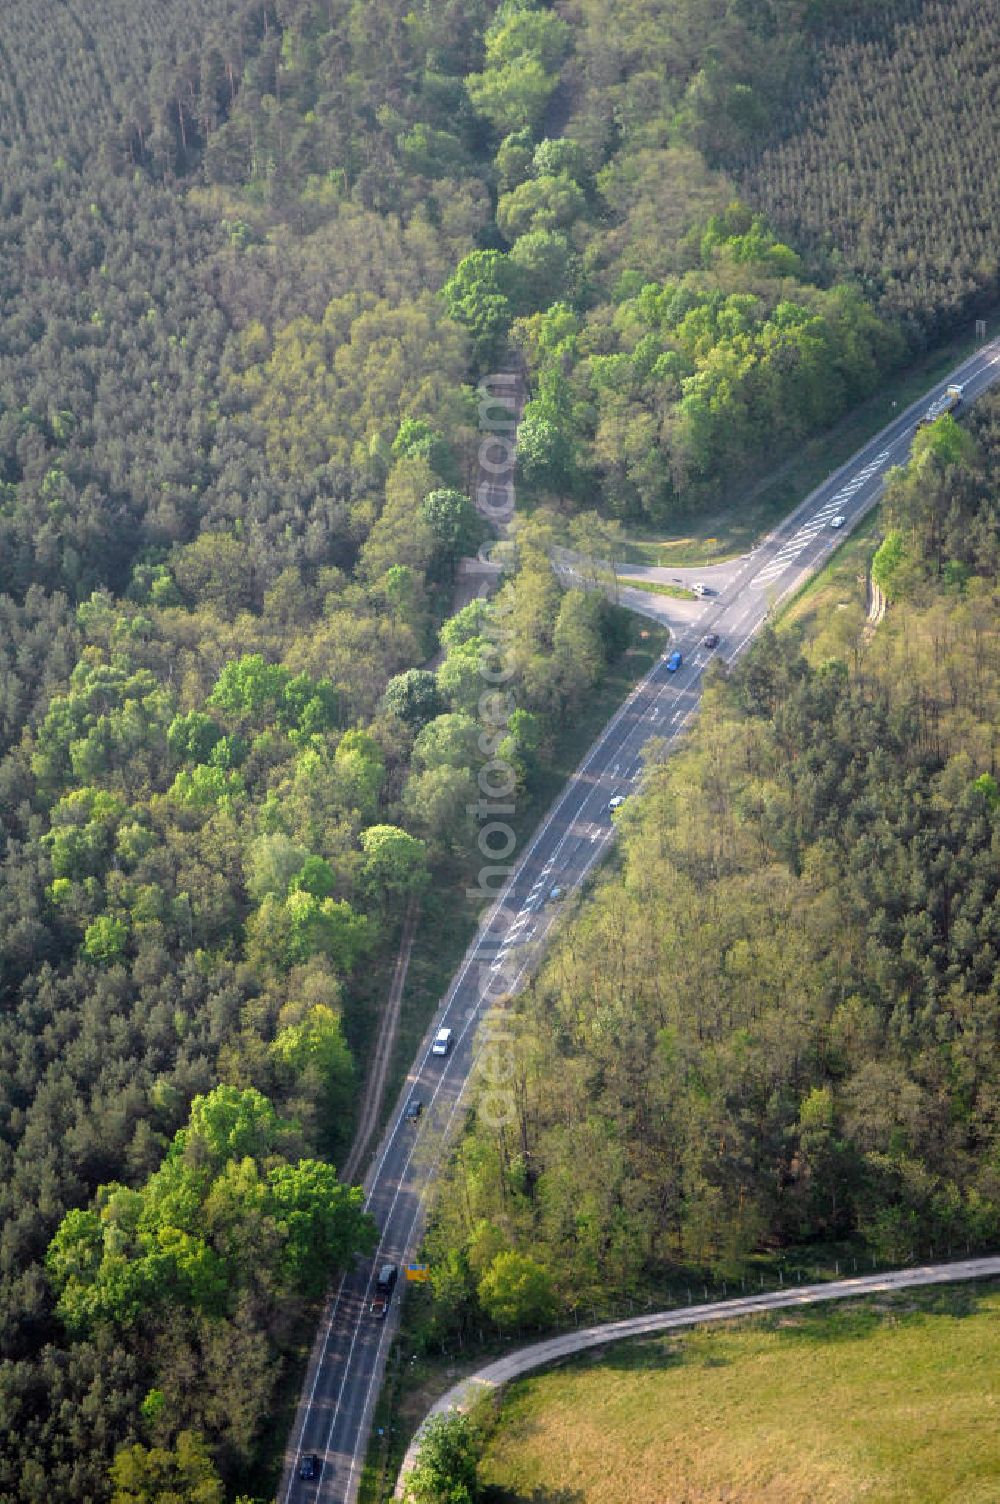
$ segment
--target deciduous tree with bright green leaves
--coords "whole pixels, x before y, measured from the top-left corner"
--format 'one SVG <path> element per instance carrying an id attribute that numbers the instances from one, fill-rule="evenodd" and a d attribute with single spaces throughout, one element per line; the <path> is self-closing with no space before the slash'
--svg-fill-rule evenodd
<path id="1" fill-rule="evenodd" d="M 112 915 L 101 915 L 88 926 L 84 934 L 82 950 L 87 959 L 99 965 L 111 965 L 121 960 L 124 955 L 128 939 L 128 926 L 122 919 Z"/>
<path id="2" fill-rule="evenodd" d="M 378 1237 L 372 1218 L 364 1210 L 364 1194 L 360 1187 L 347 1187 L 338 1180 L 333 1166 L 316 1160 L 304 1160 L 295 1165 L 278 1165 L 267 1176 L 267 1205 L 282 1238 L 279 1272 L 290 1291 L 316 1299 L 329 1285 L 332 1271 L 347 1268 L 355 1254 L 373 1251 Z"/>
<path id="3" fill-rule="evenodd" d="M 120 1449 L 110 1470 L 111 1504 L 193 1504 L 225 1504 L 225 1488 L 202 1437 L 187 1430 L 179 1432 L 173 1447 L 148 1447 L 138 1444 Z"/>
<path id="4" fill-rule="evenodd" d="M 481 1444 L 475 1423 L 466 1415 L 451 1414 L 432 1418 L 422 1431 L 415 1464 L 407 1477 L 403 1497 L 407 1504 L 474 1504 L 479 1496 L 477 1484 L 477 1468 Z"/>
<path id="5" fill-rule="evenodd" d="M 235 1310 L 244 1287 L 271 1281 L 291 1298 L 313 1298 L 334 1269 L 345 1266 L 353 1254 L 373 1247 L 374 1225 L 363 1209 L 363 1194 L 340 1183 L 332 1166 L 307 1159 L 291 1165 L 277 1152 L 283 1129 L 268 1099 L 256 1090 L 222 1086 L 194 1100 L 187 1128 L 177 1132 L 162 1165 L 137 1192 L 115 1185 L 100 1187 L 94 1208 L 68 1212 L 49 1247 L 46 1269 L 58 1296 L 58 1311 L 69 1329 L 82 1334 L 104 1324 L 123 1330 L 175 1308 L 216 1317 Z M 330 1030 L 316 1017 L 296 1036 L 287 1036 L 280 1051 L 291 1064 L 305 1054 L 331 1064 Z"/>
<path id="6" fill-rule="evenodd" d="M 384 900 L 408 897 L 419 892 L 427 882 L 426 848 L 423 841 L 416 839 L 400 828 L 389 825 L 373 825 L 363 832 L 361 842 L 365 856 L 364 877 L 373 892 Z"/>
<path id="7" fill-rule="evenodd" d="M 423 669 L 410 669 L 390 680 L 382 699 L 384 707 L 412 728 L 417 729 L 440 713 L 442 705 L 436 677 L 431 671 Z"/>
<path id="8" fill-rule="evenodd" d="M 314 1091 L 321 1119 L 324 1147 L 332 1149 L 342 1146 L 351 1111 L 352 1097 L 357 1081 L 352 1058 L 344 1037 L 339 1013 L 326 1004 L 314 1004 L 297 1023 L 287 1025 L 278 1032 L 270 1048 L 273 1057 L 293 1080 L 296 1094 Z"/>
<path id="9" fill-rule="evenodd" d="M 534 1258 L 512 1251 L 498 1253 L 479 1281 L 478 1294 L 483 1309 L 499 1327 L 543 1326 L 553 1318 L 558 1305 L 551 1278 L 545 1269 Z"/>
<path id="10" fill-rule="evenodd" d="M 559 81 L 536 56 L 522 55 L 479 74 L 467 75 L 466 88 L 473 107 L 501 133 L 512 133 L 527 127 L 534 130 L 540 125 L 546 107 Z"/>
<path id="11" fill-rule="evenodd" d="M 466 494 L 454 489 L 439 489 L 427 494 L 421 506 L 421 516 L 430 528 L 440 569 L 446 577 L 450 577 L 459 558 L 474 553 L 484 537 L 484 524 Z"/>
<path id="12" fill-rule="evenodd" d="M 474 250 L 462 259 L 442 289 L 441 295 L 450 316 L 470 332 L 477 364 L 482 367 L 499 358 L 516 309 L 517 275 L 505 254 L 496 250 Z"/>

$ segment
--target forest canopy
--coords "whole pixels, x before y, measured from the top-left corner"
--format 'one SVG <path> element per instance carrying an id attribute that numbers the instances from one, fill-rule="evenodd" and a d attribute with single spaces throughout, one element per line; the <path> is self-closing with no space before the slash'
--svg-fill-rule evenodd
<path id="1" fill-rule="evenodd" d="M 997 164 L 982 136 L 996 48 L 977 61 L 969 36 L 986 25 L 971 5 L 779 0 L 502 0 L 100 0 L 47 7 L 8 0 L 0 65 L 0 1500 L 140 1498 L 146 1482 L 229 1497 L 256 1481 L 264 1419 L 293 1371 L 326 1260 L 369 1245 L 353 1192 L 337 1181 L 404 912 L 430 894 L 457 894 L 475 835 L 470 816 L 484 736 L 502 748 L 525 798 L 540 797 L 559 731 L 580 714 L 629 632 L 619 612 L 552 575 L 550 507 L 597 535 L 608 517 L 658 525 L 699 509 L 836 418 L 919 345 L 997 292 L 988 243 Z M 918 602 L 939 578 L 972 610 L 995 565 L 995 519 L 978 491 L 981 458 L 952 437 L 890 488 L 890 526 L 879 567 L 892 600 Z M 521 372 L 530 390 L 520 441 L 521 518 L 496 598 L 450 614 L 458 562 L 487 539 L 475 507 L 478 379 L 499 364 Z M 542 1319 L 568 1297 L 550 1269 L 552 1241 L 528 1248 L 530 1175 L 493 1167 L 524 1220 L 472 1255 L 466 1228 L 454 1244 L 483 1311 L 502 1319 L 522 1301 Z M 961 1225 L 993 1194 L 972 1171 L 979 1065 L 948 1059 L 959 1077 L 949 1152 L 931 1164 L 908 1139 L 890 1173 L 929 1176 Z M 752 849 L 786 864 L 821 838 L 789 815 L 790 789 L 772 786 Z M 772 700 L 819 726 L 838 680 L 785 660 Z M 727 1182 L 666 1232 L 672 1255 L 731 1236 Z M 979 870 L 994 776 L 985 723 L 975 720 L 974 817 L 955 870 Z M 513 710 L 483 710 L 478 666 L 500 622 L 511 644 Z M 776 732 L 721 688 L 712 711 L 766 763 Z M 896 739 L 918 811 L 939 805 L 943 772 Z M 822 1066 L 808 1130 L 841 1136 L 845 1109 Z M 853 197 L 842 198 L 843 119 L 856 109 L 865 123 Z M 969 127 L 928 138 L 929 58 L 941 59 L 936 127 L 952 113 Z M 597 1164 L 620 1151 L 577 1101 Z M 913 184 L 883 232 L 873 219 L 897 178 Z M 862 1216 L 856 1155 L 835 1217 Z M 240 1124 L 225 1150 L 204 1125 L 226 1109 Z M 753 1225 L 787 1227 L 768 1197 L 759 1196 Z M 830 224 L 809 217 L 814 160 Z M 775 890 L 793 913 L 802 896 L 796 871 Z M 767 1131 L 793 1132 L 787 1092 Z M 897 1152 L 879 1128 L 857 1154 Z M 916 1067 L 902 1044 L 894 1083 Z"/>

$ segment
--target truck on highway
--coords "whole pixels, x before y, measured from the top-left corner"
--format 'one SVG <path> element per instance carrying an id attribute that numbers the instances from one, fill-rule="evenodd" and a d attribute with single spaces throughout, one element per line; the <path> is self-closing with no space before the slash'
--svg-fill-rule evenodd
<path id="1" fill-rule="evenodd" d="M 397 1280 L 398 1272 L 397 1266 L 392 1263 L 386 1263 L 381 1266 L 376 1283 L 374 1296 L 370 1304 L 370 1314 L 377 1318 L 384 1318 L 387 1312 L 394 1288 Z"/>
<path id="2" fill-rule="evenodd" d="M 956 384 L 951 384 L 946 389 L 945 393 L 933 401 L 916 425 L 918 430 L 927 426 L 946 414 L 955 410 L 961 403 L 963 396 L 963 386 Z"/>

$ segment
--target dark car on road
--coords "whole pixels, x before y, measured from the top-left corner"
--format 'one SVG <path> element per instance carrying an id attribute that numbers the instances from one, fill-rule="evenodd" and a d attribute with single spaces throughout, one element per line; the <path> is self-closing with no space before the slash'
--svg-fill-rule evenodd
<path id="1" fill-rule="evenodd" d="M 718 634 L 714 633 L 708 633 L 703 640 L 703 645 L 709 649 L 713 649 L 717 647 L 720 640 Z"/>
<path id="2" fill-rule="evenodd" d="M 305 1480 L 316 1480 L 319 1476 L 320 1470 L 319 1459 L 316 1454 L 304 1454 L 300 1461 L 299 1470 L 299 1478 Z"/>
<path id="3" fill-rule="evenodd" d="M 666 667 L 669 672 L 676 672 L 681 666 L 683 661 L 681 651 L 675 650 L 669 654 L 666 660 Z"/>
<path id="4" fill-rule="evenodd" d="M 410 1098 L 405 1110 L 405 1121 L 412 1123 L 416 1123 L 422 1115 L 423 1109 L 423 1101 L 418 1097 L 415 1096 Z"/>

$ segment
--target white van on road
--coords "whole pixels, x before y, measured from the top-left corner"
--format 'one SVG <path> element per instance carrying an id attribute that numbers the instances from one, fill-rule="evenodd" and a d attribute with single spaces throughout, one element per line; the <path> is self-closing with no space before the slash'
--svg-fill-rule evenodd
<path id="1" fill-rule="evenodd" d="M 445 1056 L 449 1054 L 452 1043 L 452 1029 L 443 1026 L 437 1033 L 431 1048 L 431 1054 L 439 1056 Z"/>

